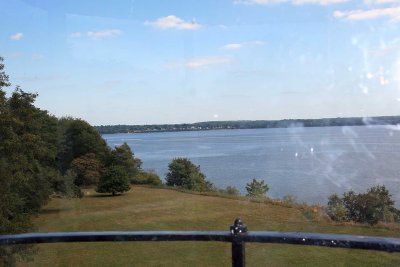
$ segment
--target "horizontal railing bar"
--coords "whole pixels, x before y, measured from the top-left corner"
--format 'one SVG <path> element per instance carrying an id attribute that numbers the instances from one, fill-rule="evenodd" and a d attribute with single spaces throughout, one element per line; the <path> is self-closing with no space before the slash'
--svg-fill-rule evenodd
<path id="1" fill-rule="evenodd" d="M 252 231 L 243 237 L 243 241 L 247 242 L 268 243 L 294 244 L 301 245 L 307 245 L 331 247 L 359 249 L 365 249 L 382 251 L 393 252 L 400 252 L 400 238 L 372 237 L 374 236 L 361 236 L 338 234 L 303 233 L 301 232 L 262 232 Z"/>
<path id="2" fill-rule="evenodd" d="M 0 236 L 0 245 L 21 244 L 48 243 L 73 242 L 101 242 L 116 241 L 120 242 L 127 241 L 214 241 L 231 242 L 231 233 L 224 231 L 129 231 L 125 232 L 113 231 L 108 232 L 64 232 L 42 233 L 31 233 L 12 235 L 6 235 Z"/>
<path id="3" fill-rule="evenodd" d="M 130 232 L 66 232 L 44 233 L 31 233 L 11 235 L 4 235 L 0 236 L 0 245 L 24 244 L 47 243 L 74 242 L 98 242 L 121 241 L 211 241 L 232 242 L 232 233 L 225 231 L 132 231 Z M 254 243 L 269 243 L 292 244 L 347 248 L 366 249 L 393 252 L 400 252 L 400 238 L 391 238 L 367 236 L 361 236 L 334 234 L 306 233 L 296 232 L 264 232 L 252 231 L 236 238 L 241 238 L 244 242 Z"/>

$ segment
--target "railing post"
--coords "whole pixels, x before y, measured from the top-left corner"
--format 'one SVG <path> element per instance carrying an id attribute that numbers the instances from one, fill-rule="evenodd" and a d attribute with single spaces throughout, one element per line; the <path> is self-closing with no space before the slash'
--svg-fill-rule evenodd
<path id="1" fill-rule="evenodd" d="M 242 238 L 247 232 L 247 225 L 243 224 L 240 218 L 237 218 L 232 226 L 230 226 L 230 230 L 232 237 L 232 267 L 244 267 L 245 265 L 245 243 Z"/>

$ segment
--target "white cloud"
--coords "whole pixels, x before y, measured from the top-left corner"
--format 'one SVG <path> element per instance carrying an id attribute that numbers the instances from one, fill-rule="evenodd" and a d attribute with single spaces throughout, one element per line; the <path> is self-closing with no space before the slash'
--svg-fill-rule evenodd
<path id="1" fill-rule="evenodd" d="M 266 5 L 275 4 L 286 3 L 290 3 L 294 5 L 303 5 L 307 4 L 324 5 L 338 4 L 350 1 L 351 0 L 234 0 L 234 3 L 237 4 L 259 5 Z"/>
<path id="2" fill-rule="evenodd" d="M 224 46 L 223 45 L 223 49 L 239 49 L 243 47 L 243 45 L 238 43 L 231 43 L 233 44 L 228 44 Z"/>
<path id="3" fill-rule="evenodd" d="M 169 16 L 158 18 L 157 20 L 153 21 L 147 21 L 146 20 L 145 25 L 149 25 L 157 28 L 164 29 L 170 29 L 189 30 L 193 30 L 197 29 L 201 27 L 201 25 L 194 21 L 188 22 L 178 17 L 173 15 L 169 15 Z"/>
<path id="4" fill-rule="evenodd" d="M 222 48 L 225 49 L 231 50 L 235 49 L 239 49 L 244 47 L 247 46 L 261 46 L 265 44 L 263 41 L 248 41 L 250 42 L 234 43 L 228 44 L 223 46 Z"/>
<path id="5" fill-rule="evenodd" d="M 15 34 L 11 36 L 10 35 L 10 40 L 14 41 L 18 41 L 22 39 L 23 37 L 23 33 L 17 33 Z"/>
<path id="6" fill-rule="evenodd" d="M 100 39 L 113 37 L 121 35 L 123 33 L 121 30 L 117 29 L 104 29 L 106 30 L 95 31 L 91 31 L 84 33 L 79 32 L 75 32 L 70 34 L 70 37 L 75 38 L 79 38 L 84 36 L 93 39 Z"/>
<path id="7" fill-rule="evenodd" d="M 364 3 L 368 5 L 375 4 L 382 4 L 397 3 L 400 1 L 398 0 L 364 0 Z"/>
<path id="8" fill-rule="evenodd" d="M 382 8 L 366 10 L 362 10 L 340 11 L 336 11 L 333 13 L 334 17 L 341 19 L 352 20 L 366 20 L 379 18 L 386 17 L 392 19 L 392 21 L 396 21 L 400 19 L 400 7 L 392 7 L 388 8 Z"/>
<path id="9" fill-rule="evenodd" d="M 212 57 L 208 57 L 192 59 L 185 62 L 184 65 L 187 68 L 194 69 L 210 67 L 210 66 L 217 65 L 231 64 L 234 60 L 230 57 L 222 56 L 216 56 Z"/>
<path id="10" fill-rule="evenodd" d="M 122 34 L 122 31 L 117 29 L 108 29 L 110 30 L 93 31 L 95 32 L 89 31 L 87 34 L 88 37 L 96 39 L 105 38 L 107 38 L 117 36 Z"/>

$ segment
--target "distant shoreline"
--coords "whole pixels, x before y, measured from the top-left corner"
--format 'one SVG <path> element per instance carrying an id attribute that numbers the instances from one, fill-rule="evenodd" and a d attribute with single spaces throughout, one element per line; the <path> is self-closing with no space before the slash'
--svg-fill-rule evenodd
<path id="1" fill-rule="evenodd" d="M 375 125 L 395 125 L 400 124 L 400 116 L 378 116 L 374 117 L 361 117 L 339 118 L 306 119 L 295 119 L 273 120 L 249 120 L 227 121 L 213 121 L 192 123 L 172 124 L 135 125 L 108 125 L 94 126 L 100 134 L 133 133 L 173 132 L 192 131 L 226 130 L 229 129 L 251 129 L 274 128 L 303 127 L 317 127 L 340 126 L 352 126 Z"/>

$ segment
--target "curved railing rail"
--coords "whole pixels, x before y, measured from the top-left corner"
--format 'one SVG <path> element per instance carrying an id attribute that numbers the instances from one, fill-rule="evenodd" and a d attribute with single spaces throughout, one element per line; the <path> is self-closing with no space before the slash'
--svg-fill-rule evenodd
<path id="1" fill-rule="evenodd" d="M 211 241 L 228 242 L 232 243 L 232 266 L 245 266 L 245 243 L 272 243 L 323 246 L 328 247 L 359 249 L 365 249 L 392 252 L 400 252 L 400 238 L 390 238 L 366 236 L 361 236 L 334 234 L 306 233 L 298 232 L 276 232 L 254 231 L 248 232 L 246 226 L 238 219 L 236 219 L 234 225 L 230 227 L 230 231 L 145 231 L 111 232 L 67 232 L 45 233 L 31 233 L 11 235 L 0 235 L 0 245 L 28 244 L 47 243 L 74 242 L 106 242 L 115 241 L 119 242 L 128 241 Z"/>

